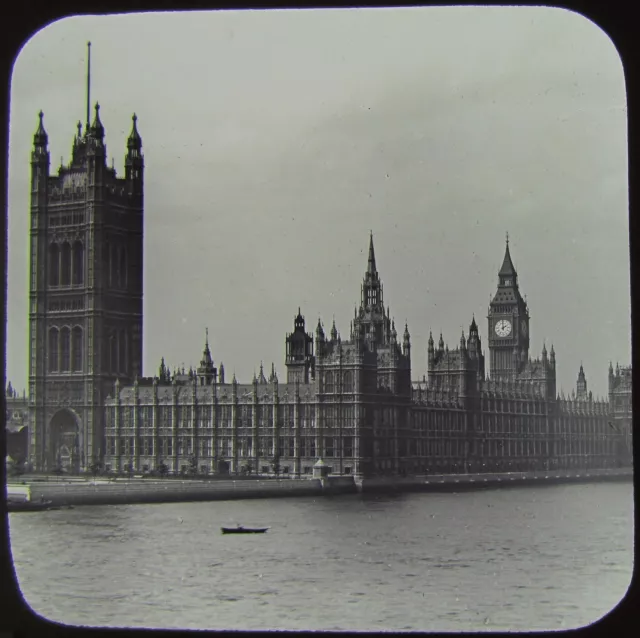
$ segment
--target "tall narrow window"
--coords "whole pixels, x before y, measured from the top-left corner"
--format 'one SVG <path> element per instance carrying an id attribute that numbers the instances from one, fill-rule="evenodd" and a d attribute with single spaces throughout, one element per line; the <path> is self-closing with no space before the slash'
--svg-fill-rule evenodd
<path id="1" fill-rule="evenodd" d="M 110 372 L 117 372 L 117 348 L 116 333 L 112 332 L 109 337 L 109 368 Z"/>
<path id="2" fill-rule="evenodd" d="M 82 285 L 84 282 L 84 249 L 83 245 L 80 241 L 76 241 L 73 246 L 72 254 L 73 252 L 73 278 L 72 283 L 75 285 Z"/>
<path id="3" fill-rule="evenodd" d="M 82 371 L 83 367 L 83 335 L 82 328 L 76 326 L 73 330 L 72 344 L 73 358 L 73 371 L 78 372 Z"/>
<path id="4" fill-rule="evenodd" d="M 65 286 L 70 285 L 71 281 L 71 248 L 69 243 L 65 242 L 62 246 L 61 253 L 61 270 L 60 285 Z"/>
<path id="5" fill-rule="evenodd" d="M 61 363 L 60 368 L 62 372 L 66 372 L 70 370 L 70 332 L 69 328 L 62 328 L 60 335 L 60 341 Z"/>
<path id="6" fill-rule="evenodd" d="M 114 246 L 110 244 L 109 251 L 109 285 L 112 286 L 116 285 L 116 277 L 115 279 L 116 271 L 116 250 Z"/>
<path id="7" fill-rule="evenodd" d="M 334 384 L 333 373 L 331 372 L 327 372 L 325 376 L 325 392 L 328 393 L 333 393 L 334 391 Z"/>
<path id="8" fill-rule="evenodd" d="M 348 371 L 344 373 L 343 382 L 343 391 L 346 392 L 353 392 L 353 377 L 352 372 Z"/>
<path id="9" fill-rule="evenodd" d="M 125 330 L 121 330 L 119 334 L 118 344 L 119 346 L 118 371 L 122 373 L 126 373 L 127 351 L 127 342 Z"/>
<path id="10" fill-rule="evenodd" d="M 122 273 L 121 269 L 122 263 L 122 248 L 118 246 L 118 248 L 114 250 L 114 268 L 115 266 L 113 285 L 121 289 L 122 285 Z"/>
<path id="11" fill-rule="evenodd" d="M 109 279 L 110 269 L 110 246 L 109 242 L 105 242 L 103 249 L 102 260 L 102 266 L 103 278 L 104 284 L 108 286 L 110 283 Z"/>
<path id="12" fill-rule="evenodd" d="M 59 285 L 59 265 L 60 253 L 58 245 L 54 243 L 49 246 L 49 283 L 51 286 L 55 286 Z"/>
<path id="13" fill-rule="evenodd" d="M 127 260 L 126 247 L 122 247 L 120 252 L 119 275 L 119 283 L 120 287 L 125 288 L 127 285 Z"/>
<path id="14" fill-rule="evenodd" d="M 59 350 L 59 332 L 57 328 L 52 328 L 49 332 L 49 372 L 57 372 L 59 368 L 58 354 Z"/>

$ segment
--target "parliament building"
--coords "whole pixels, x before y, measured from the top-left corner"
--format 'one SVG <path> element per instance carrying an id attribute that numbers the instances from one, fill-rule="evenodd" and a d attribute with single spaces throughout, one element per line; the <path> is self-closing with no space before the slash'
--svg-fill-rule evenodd
<path id="1" fill-rule="evenodd" d="M 62 467 L 76 473 L 98 463 L 115 472 L 169 471 L 208 474 L 280 472 L 291 475 L 309 475 L 320 459 L 336 474 L 360 476 L 512 471 L 559 468 L 605 468 L 631 464 L 631 368 L 609 368 L 609 401 L 594 400 L 581 366 L 572 396 L 559 396 L 556 387 L 556 357 L 553 346 L 534 358 L 529 351 L 530 319 L 507 244 L 487 318 L 488 371 L 478 325 L 474 317 L 454 349 L 429 337 L 427 353 L 428 376 L 417 382 L 411 376 L 412 345 L 408 325 L 397 327 L 384 303 L 382 283 L 376 265 L 373 236 L 369 238 L 368 261 L 347 339 L 340 336 L 334 322 L 327 335 L 322 322 L 309 329 L 300 308 L 284 341 L 286 371 L 280 380 L 274 366 L 246 382 L 225 378 L 224 365 L 215 366 L 207 334 L 198 367 L 169 371 L 163 360 L 155 377 L 142 375 L 144 176 L 144 157 L 135 114 L 125 150 L 125 169 L 122 178 L 108 162 L 98 104 L 90 121 L 78 124 L 69 162 L 52 175 L 42 112 L 35 135 L 31 160 L 28 439 L 28 459 L 35 469 L 48 471 Z"/>

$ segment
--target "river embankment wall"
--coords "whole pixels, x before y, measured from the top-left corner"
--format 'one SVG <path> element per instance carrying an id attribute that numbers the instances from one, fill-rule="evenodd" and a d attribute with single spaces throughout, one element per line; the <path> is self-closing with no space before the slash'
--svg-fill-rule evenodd
<path id="1" fill-rule="evenodd" d="M 454 492 L 466 490 L 491 489 L 508 487 L 553 485 L 562 483 L 614 481 L 632 481 L 633 471 L 629 468 L 615 470 L 598 470 L 566 472 L 528 472 L 504 474 L 440 475 L 401 477 L 382 477 L 362 479 L 344 476 L 305 479 L 201 480 L 152 479 L 71 481 L 48 482 L 23 480 L 20 485 L 8 485 L 7 492 L 28 489 L 31 499 L 51 501 L 52 505 L 101 505 L 228 500 L 302 496 L 315 497 L 358 492 L 371 494 L 389 492 Z"/>
<path id="2" fill-rule="evenodd" d="M 576 483 L 612 481 L 633 481 L 633 468 L 617 468 L 596 470 L 515 472 L 511 473 L 437 475 L 402 477 L 375 477 L 356 480 L 358 492 L 383 492 L 387 491 L 406 492 L 414 491 L 445 492 L 525 486 L 557 485 L 563 483 Z"/>

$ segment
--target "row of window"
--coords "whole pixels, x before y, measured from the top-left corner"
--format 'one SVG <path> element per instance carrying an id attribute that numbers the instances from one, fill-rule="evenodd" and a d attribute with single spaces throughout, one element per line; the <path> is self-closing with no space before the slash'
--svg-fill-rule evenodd
<path id="1" fill-rule="evenodd" d="M 340 372 L 332 372 L 330 371 L 325 373 L 324 378 L 324 393 L 347 392 L 354 392 L 354 383 L 353 374 L 351 371 L 347 371 L 342 374 L 342 379 L 340 379 Z"/>
<path id="2" fill-rule="evenodd" d="M 60 245 L 56 243 L 49 244 L 48 264 L 49 286 L 58 286 L 81 285 L 84 283 L 84 247 L 81 241 L 75 241 L 72 246 L 69 242 L 65 242 Z"/>
<path id="3" fill-rule="evenodd" d="M 48 277 L 49 285 L 53 287 L 76 285 L 83 285 L 85 274 L 85 252 L 83 243 L 77 239 L 73 244 L 66 242 L 59 244 L 55 242 L 49 245 L 48 254 Z M 128 264 L 126 248 L 122 246 L 115 246 L 106 242 L 104 249 L 103 263 L 109 287 L 126 288 L 128 284 Z"/>
<path id="4" fill-rule="evenodd" d="M 50 329 L 48 341 L 48 368 L 50 372 L 81 372 L 83 368 L 84 350 L 83 331 L 81 327 L 77 326 L 72 329 L 64 326 L 61 330 L 55 327 Z"/>
<path id="5" fill-rule="evenodd" d="M 66 327 L 61 328 L 51 327 L 48 334 L 48 370 L 53 373 L 60 372 L 82 372 L 84 363 L 84 346 L 83 331 L 81 327 L 77 326 L 72 328 Z M 108 361 L 108 370 L 115 373 L 128 371 L 128 336 L 125 330 L 111 332 L 109 338 Z"/>
<path id="6" fill-rule="evenodd" d="M 430 441 L 411 439 L 398 446 L 398 457 L 463 458 L 469 456 L 518 458 L 544 455 L 548 454 L 545 442 L 501 441 L 497 440 L 477 441 L 468 446 L 464 440 Z M 120 454 L 127 456 L 136 454 L 144 456 L 161 455 L 190 455 L 197 453 L 202 458 L 212 456 L 213 444 L 211 439 L 194 440 L 189 437 L 157 437 L 138 437 L 137 446 L 135 437 L 108 437 L 107 444 L 108 453 L 113 456 Z M 325 437 L 321 440 L 322 450 L 318 450 L 316 437 L 301 437 L 297 456 L 301 458 L 315 458 L 318 451 L 323 458 L 340 458 L 340 450 L 343 458 L 352 458 L 354 453 L 353 437 Z M 578 441 L 571 445 L 556 446 L 554 456 L 593 455 L 612 452 L 613 448 L 610 442 Z M 277 442 L 277 456 L 283 459 L 296 457 L 295 443 L 292 437 L 280 437 Z M 395 457 L 393 442 L 383 440 L 374 442 L 373 452 L 375 457 Z M 237 442 L 237 455 L 242 458 L 254 457 L 251 437 Z M 222 457 L 232 457 L 234 453 L 231 439 L 223 438 L 218 441 L 218 455 Z M 274 456 L 273 439 L 260 440 L 259 458 Z M 117 450 L 117 441 L 121 444 Z"/>
<path id="7" fill-rule="evenodd" d="M 138 438 L 137 453 L 147 457 L 156 453 L 171 456 L 174 452 L 180 455 L 191 455 L 197 450 L 199 456 L 204 457 L 211 456 L 213 444 L 211 438 L 202 438 L 194 441 L 192 437 L 179 437 L 174 441 L 174 437 L 160 437 L 144 436 Z M 353 442 L 353 437 L 345 437 L 341 439 L 332 437 L 324 437 L 322 456 L 328 458 L 339 457 L 340 444 L 342 440 L 342 456 L 352 458 L 354 449 Z M 110 455 L 124 454 L 126 456 L 134 454 L 136 450 L 136 437 L 130 436 L 120 437 L 108 436 L 107 441 L 107 448 Z M 277 455 L 283 458 L 288 457 L 294 457 L 296 454 L 294 437 L 279 437 L 277 441 Z M 300 437 L 299 457 L 312 458 L 316 456 L 316 437 Z M 237 441 L 237 452 L 240 457 L 253 457 L 253 440 L 250 436 Z M 218 452 L 220 456 L 233 456 L 233 446 L 232 441 L 228 436 L 218 440 Z M 274 455 L 273 439 L 260 438 L 258 454 L 262 457 Z M 120 443 L 120 451 L 116 450 L 118 439 Z"/>

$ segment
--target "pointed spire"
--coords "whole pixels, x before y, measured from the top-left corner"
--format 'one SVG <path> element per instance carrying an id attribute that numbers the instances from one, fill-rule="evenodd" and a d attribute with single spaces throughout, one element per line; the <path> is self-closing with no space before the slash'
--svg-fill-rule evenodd
<path id="1" fill-rule="evenodd" d="M 473 314 L 472 317 L 472 321 L 470 327 L 470 333 L 479 331 L 477 325 L 475 321 L 475 314 Z"/>
<path id="2" fill-rule="evenodd" d="M 262 384 L 266 384 L 268 383 L 266 378 L 264 375 L 263 363 L 261 360 L 260 367 L 260 372 L 258 380 L 258 383 Z"/>
<path id="3" fill-rule="evenodd" d="M 376 266 L 374 248 L 372 231 L 370 231 L 370 242 L 369 247 L 368 260 L 367 273 L 371 275 L 376 275 Z"/>
<path id="4" fill-rule="evenodd" d="M 131 151 L 139 151 L 142 145 L 142 141 L 137 128 L 137 115 L 134 113 L 132 117 L 132 129 L 127 142 L 127 148 Z"/>
<path id="5" fill-rule="evenodd" d="M 335 318 L 334 316 L 333 321 L 332 327 L 331 329 L 330 336 L 332 340 L 336 340 L 337 338 L 337 331 L 335 323 Z"/>
<path id="6" fill-rule="evenodd" d="M 48 141 L 48 136 L 44 127 L 43 120 L 44 114 L 41 109 L 38 115 L 39 119 L 38 127 L 34 136 L 34 146 L 37 147 L 46 148 Z"/>
<path id="7" fill-rule="evenodd" d="M 499 272 L 499 276 L 512 276 L 517 275 L 511 259 L 509 247 L 509 240 L 507 232 L 506 241 L 506 245 L 505 254 L 502 266 Z"/>
<path id="8" fill-rule="evenodd" d="M 438 345 L 440 350 L 443 350 L 444 348 L 444 342 L 443 337 L 441 332 L 440 334 L 439 343 Z"/>
<path id="9" fill-rule="evenodd" d="M 429 348 L 432 349 L 434 344 L 432 333 L 432 332 L 430 329 L 428 344 Z"/>
<path id="10" fill-rule="evenodd" d="M 91 124 L 90 133 L 93 138 L 97 140 L 102 140 L 104 136 L 104 128 L 100 119 L 99 113 L 100 107 L 99 103 L 97 101 L 94 108 L 95 110 L 95 114 L 93 123 Z"/>

